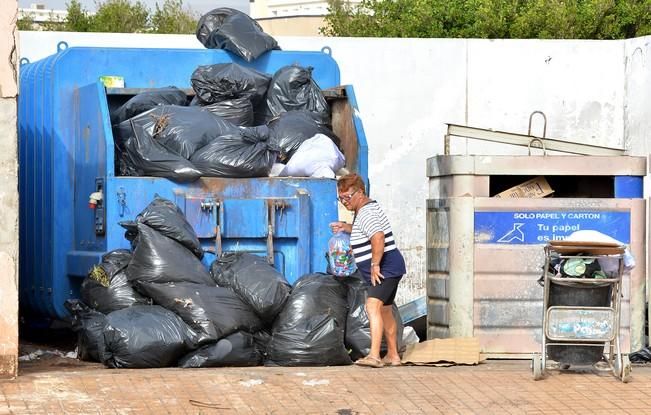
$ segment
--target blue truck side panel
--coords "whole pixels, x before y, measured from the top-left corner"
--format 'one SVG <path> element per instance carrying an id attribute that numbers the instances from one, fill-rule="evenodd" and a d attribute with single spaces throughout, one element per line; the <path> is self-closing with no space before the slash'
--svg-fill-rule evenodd
<path id="1" fill-rule="evenodd" d="M 336 181 L 328 179 L 296 178 L 267 178 L 237 179 L 203 178 L 191 184 L 181 184 L 162 178 L 140 177 L 116 177 L 114 170 L 115 157 L 106 90 L 98 80 L 101 75 L 118 75 L 124 77 L 127 88 L 154 88 L 172 85 L 182 88 L 190 88 L 190 77 L 196 66 L 227 62 L 235 62 L 271 74 L 281 67 L 294 63 L 314 68 L 313 77 L 322 89 L 338 86 L 340 81 L 338 66 L 329 54 L 318 52 L 271 51 L 250 65 L 222 50 L 140 49 L 114 48 L 62 48 L 58 53 L 35 63 L 21 66 L 19 106 L 20 208 L 20 297 L 22 313 L 29 315 L 56 318 L 65 317 L 64 300 L 78 296 L 79 284 L 92 265 L 97 263 L 103 253 L 113 249 L 130 247 L 118 222 L 132 219 L 157 195 L 175 201 L 195 228 L 207 253 L 204 262 L 208 266 L 219 249 L 255 252 L 271 259 L 291 283 L 305 273 L 325 270 L 324 254 L 330 234 L 327 224 L 337 218 Z M 353 111 L 353 124 L 357 137 L 357 162 L 354 169 L 367 181 L 367 146 L 352 87 L 346 86 L 345 91 Z M 88 196 L 97 189 L 105 193 L 102 209 L 88 209 Z"/>

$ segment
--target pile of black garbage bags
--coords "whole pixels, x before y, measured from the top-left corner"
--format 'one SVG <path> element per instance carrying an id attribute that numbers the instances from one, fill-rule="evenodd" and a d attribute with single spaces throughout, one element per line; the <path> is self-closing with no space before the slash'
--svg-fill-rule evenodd
<path id="1" fill-rule="evenodd" d="M 192 84 L 195 94 L 191 101 L 183 90 L 172 87 L 149 90 L 136 95 L 112 112 L 112 118 L 118 175 L 126 176 L 151 176 L 168 178 L 181 182 L 191 182 L 203 176 L 235 178 L 268 177 L 275 161 L 288 161 L 302 143 L 318 134 L 328 136 L 338 149 L 339 140 L 331 130 L 329 108 L 321 90 L 311 77 L 311 69 L 294 65 L 281 68 L 272 77 L 234 63 L 222 63 L 198 67 L 192 75 Z"/>
<path id="2" fill-rule="evenodd" d="M 370 328 L 364 308 L 366 289 L 362 281 L 354 277 L 341 278 L 319 273 L 304 275 L 292 286 L 263 257 L 243 252 L 225 252 L 207 268 L 202 262 L 203 253 L 197 236 L 179 208 L 171 201 L 157 197 L 131 222 L 122 223 L 133 248 L 112 251 L 104 255 L 101 263 L 93 267 L 81 285 L 81 300 L 67 300 L 66 305 L 71 314 L 73 330 L 78 333 L 78 355 L 81 360 L 99 361 L 112 368 L 253 366 L 258 365 L 302 366 L 348 365 L 355 359 L 368 353 L 370 346 Z M 399 328 L 398 339 L 402 338 L 402 325 L 398 309 L 393 306 Z"/>

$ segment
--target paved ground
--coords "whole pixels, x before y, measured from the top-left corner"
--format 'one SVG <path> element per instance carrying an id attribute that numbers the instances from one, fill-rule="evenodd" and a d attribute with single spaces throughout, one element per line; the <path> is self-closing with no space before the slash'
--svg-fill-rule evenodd
<path id="1" fill-rule="evenodd" d="M 0 414 L 328 414 L 569 414 L 651 414 L 651 367 L 634 366 L 632 381 L 625 385 L 608 374 L 584 373 L 552 373 L 546 380 L 533 382 L 528 361 L 490 361 L 474 367 L 452 367 L 446 368 L 408 367 L 373 369 L 355 367 L 301 368 L 240 368 L 115 370 L 60 357 L 43 358 L 22 364 L 18 379 L 0 381 Z"/>

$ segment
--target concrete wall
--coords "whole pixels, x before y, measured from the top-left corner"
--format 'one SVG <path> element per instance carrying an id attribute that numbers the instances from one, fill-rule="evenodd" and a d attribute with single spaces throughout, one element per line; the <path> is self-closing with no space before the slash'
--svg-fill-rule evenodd
<path id="1" fill-rule="evenodd" d="M 286 17 L 275 17 L 256 19 L 265 32 L 275 37 L 280 36 L 320 36 L 319 29 L 324 26 L 324 16 L 290 16 Z"/>
<path id="2" fill-rule="evenodd" d="M 399 246 L 407 258 L 409 274 L 398 295 L 397 302 L 402 303 L 425 294 L 425 200 L 429 197 L 425 166 L 426 158 L 442 153 L 446 122 L 527 133 L 530 112 L 537 110 L 544 111 L 548 119 L 547 136 L 628 149 L 631 154 L 648 154 L 647 133 L 651 126 L 649 89 L 651 85 L 651 71 L 647 65 L 651 37 L 622 41 L 467 40 L 463 39 L 374 39 L 307 37 L 276 37 L 284 50 L 318 50 L 329 45 L 341 69 L 342 83 L 354 85 L 369 144 L 369 164 L 372 196 L 384 206 L 393 225 Z M 125 35 L 21 32 L 21 55 L 33 61 L 56 52 L 57 41 L 64 40 L 72 46 L 203 47 L 193 36 Z M 460 139 L 452 144 L 453 154 L 526 154 L 526 148 Z M 542 135 L 542 122 L 535 119 L 533 133 Z"/>
<path id="3" fill-rule="evenodd" d="M 18 338 L 18 225 L 17 144 L 17 42 L 16 38 L 18 33 L 15 27 L 17 10 L 17 0 L 4 0 L 0 5 L 0 67 L 0 204 L 2 211 L 0 218 L 0 377 L 15 377 L 17 373 Z"/>

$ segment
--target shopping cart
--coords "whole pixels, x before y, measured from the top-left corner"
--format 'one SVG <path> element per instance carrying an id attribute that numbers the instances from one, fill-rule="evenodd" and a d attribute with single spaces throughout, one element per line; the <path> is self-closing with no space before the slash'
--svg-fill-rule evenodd
<path id="1" fill-rule="evenodd" d="M 534 353 L 532 361 L 533 380 L 541 380 L 549 369 L 568 369 L 572 366 L 584 366 L 591 365 L 598 370 L 612 370 L 614 376 L 627 383 L 630 378 L 631 365 L 627 355 L 622 354 L 619 336 L 621 292 L 624 263 L 624 247 L 618 244 L 606 243 L 563 241 L 551 241 L 545 247 L 545 264 L 541 281 L 544 287 L 542 332 L 542 353 Z M 548 361 L 556 362 L 551 365 Z"/>

